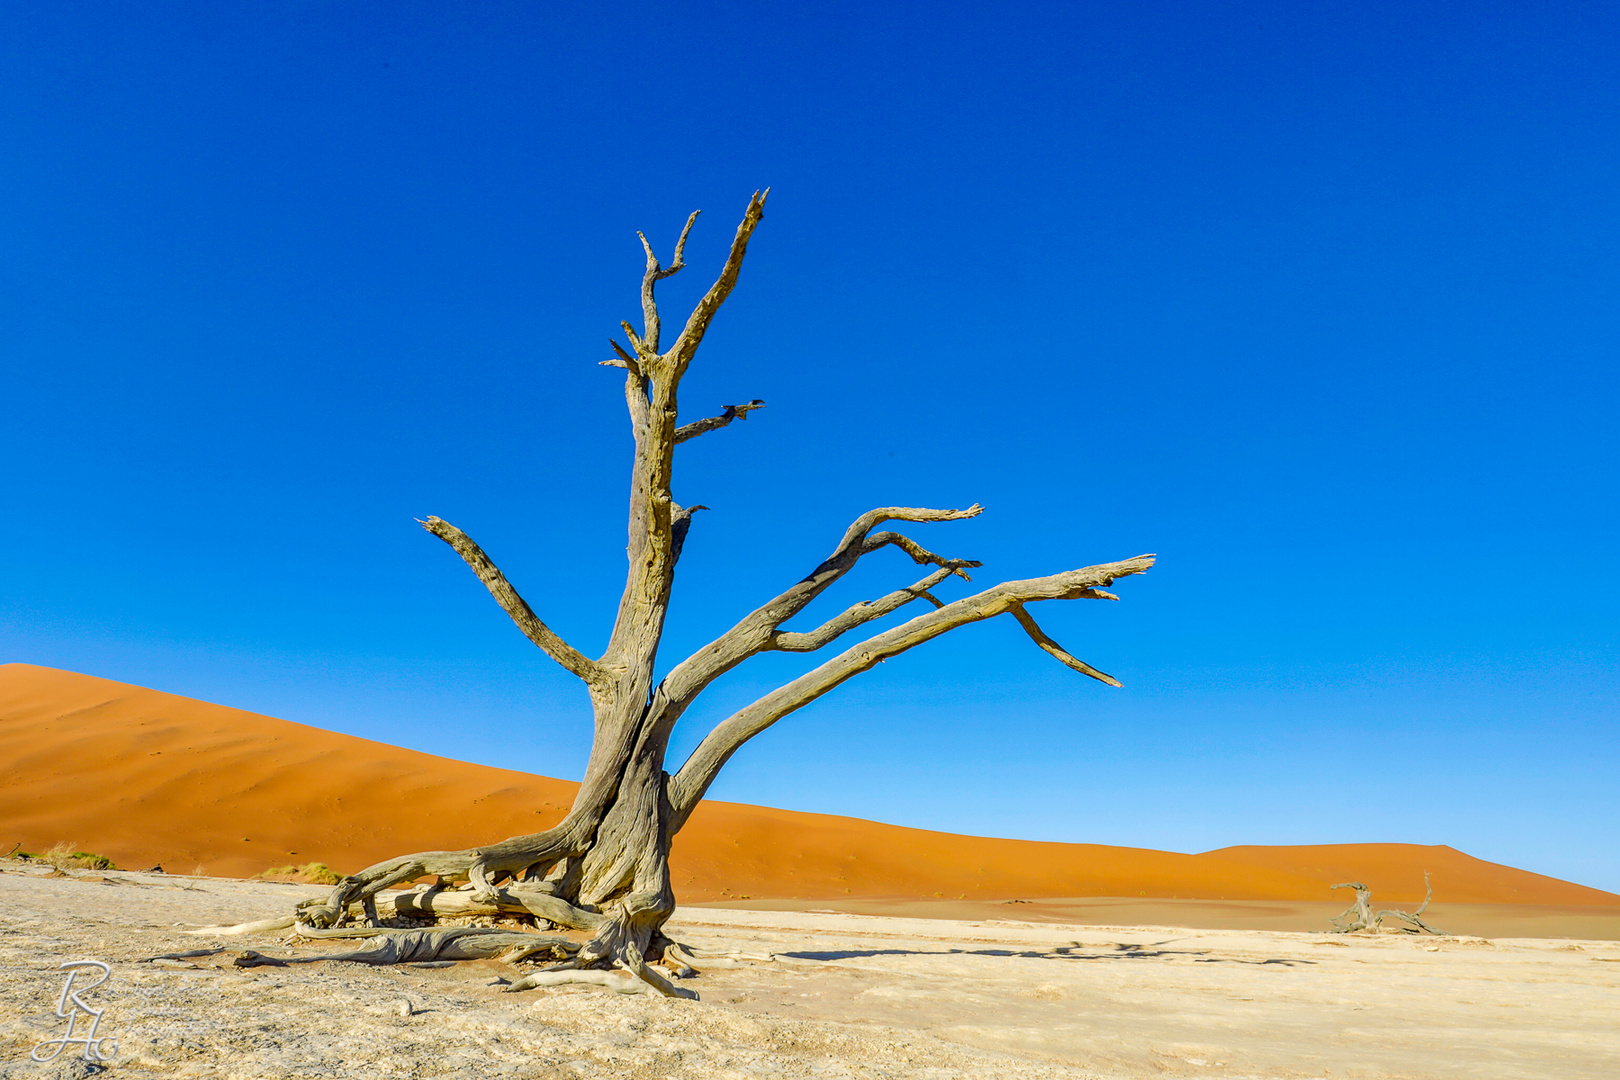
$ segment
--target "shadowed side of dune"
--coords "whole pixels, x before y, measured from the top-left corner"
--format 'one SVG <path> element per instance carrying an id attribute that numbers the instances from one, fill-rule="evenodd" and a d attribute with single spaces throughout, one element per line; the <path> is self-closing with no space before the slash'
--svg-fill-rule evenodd
<path id="1" fill-rule="evenodd" d="M 447 759 L 109 680 L 30 665 L 0 664 L 0 840 L 33 851 L 63 840 L 108 856 L 127 869 L 161 864 L 171 872 L 247 876 L 286 863 L 321 861 L 344 873 L 409 851 L 463 848 L 545 828 L 562 818 L 578 787 L 571 782 Z M 1420 897 L 1424 869 L 1435 873 L 1436 900 L 1489 903 L 1620 905 L 1620 896 L 1477 860 L 1449 848 L 1386 844 L 1290 848 L 1235 848 L 1195 855 L 1126 848 L 967 837 L 838 817 L 705 801 L 676 840 L 671 869 L 680 899 L 920 897 L 973 899 L 1104 896 L 1222 900 L 1331 900 L 1326 885 L 1352 877 L 1368 881 L 1380 899 L 1399 901 Z"/>

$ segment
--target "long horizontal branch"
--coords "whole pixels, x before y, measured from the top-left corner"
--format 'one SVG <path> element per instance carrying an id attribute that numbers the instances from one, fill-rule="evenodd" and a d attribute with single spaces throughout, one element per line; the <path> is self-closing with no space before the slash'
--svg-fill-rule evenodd
<path id="1" fill-rule="evenodd" d="M 727 426 L 735 419 L 745 419 L 748 412 L 765 407 L 765 402 L 759 398 L 743 404 L 725 406 L 721 415 L 682 425 L 675 430 L 674 443 L 679 444 L 690 439 Z"/>
<path id="2" fill-rule="evenodd" d="M 856 645 L 727 718 L 711 731 L 671 781 L 670 794 L 676 828 L 695 806 L 726 761 L 744 743 L 781 719 L 878 663 L 958 627 L 1006 613 L 1017 605 L 1037 600 L 1083 598 L 1121 577 L 1144 572 L 1155 562 L 1151 554 L 1127 560 L 1080 569 L 1042 578 L 1007 582 L 922 615 Z"/>
<path id="3" fill-rule="evenodd" d="M 528 639 L 563 667 L 589 684 L 595 685 L 604 679 L 603 673 L 596 663 L 579 652 L 562 639 L 540 619 L 478 545 L 459 529 L 435 516 L 431 516 L 421 523 L 425 529 L 442 539 L 457 552 L 483 583 L 494 598 Z"/>

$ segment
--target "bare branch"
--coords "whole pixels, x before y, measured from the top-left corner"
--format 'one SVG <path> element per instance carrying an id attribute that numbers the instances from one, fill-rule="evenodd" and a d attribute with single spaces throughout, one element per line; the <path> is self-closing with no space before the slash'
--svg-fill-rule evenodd
<path id="1" fill-rule="evenodd" d="M 616 359 L 611 359 L 599 362 L 600 366 L 610 366 L 629 370 L 639 374 L 640 369 L 638 361 L 630 355 L 614 340 L 610 338 L 610 343 L 616 354 Z"/>
<path id="2" fill-rule="evenodd" d="M 589 684 L 599 683 L 604 676 L 598 665 L 565 642 L 542 622 L 478 545 L 459 529 L 435 516 L 431 516 L 421 523 L 425 529 L 443 540 L 456 551 L 485 585 L 490 593 L 529 640 L 562 666 Z"/>
<path id="3" fill-rule="evenodd" d="M 966 579 L 963 569 L 981 566 L 980 562 L 969 560 L 948 560 L 929 551 L 903 535 L 889 531 L 869 535 L 872 528 L 886 521 L 937 522 L 961 520 L 978 516 L 984 510 L 976 503 L 964 510 L 903 507 L 878 508 L 861 515 L 845 532 L 834 552 L 805 578 L 760 609 L 756 613 L 769 612 L 775 628 L 800 611 L 813 599 L 852 568 L 860 558 L 891 545 L 901 548 L 918 564 L 952 568 L 951 572 Z"/>
<path id="4" fill-rule="evenodd" d="M 944 606 L 927 591 L 957 571 L 958 561 L 952 561 L 911 586 L 893 592 L 874 601 L 862 601 L 812 631 L 801 633 L 779 631 L 771 636 L 769 648 L 780 651 L 805 652 L 818 650 L 856 626 L 884 617 L 915 599 L 926 598 L 937 607 Z"/>
<path id="5" fill-rule="evenodd" d="M 1118 680 L 1074 657 L 1048 636 L 1020 604 L 1011 606 L 1010 611 L 1035 643 L 1067 667 L 1117 688 L 1123 686 Z M 1103 598 L 1096 595 L 1097 590 L 1087 590 L 1092 598 Z"/>
<path id="6" fill-rule="evenodd" d="M 943 510 L 903 507 L 878 508 L 860 516 L 846 531 L 834 553 L 815 568 L 811 574 L 743 618 L 726 633 L 679 664 L 665 678 L 660 689 L 668 709 L 668 722 L 672 724 L 686 704 L 714 680 L 755 654 L 772 649 L 773 636 L 779 628 L 857 564 L 859 559 L 885 546 L 898 546 L 920 564 L 934 564 L 966 579 L 964 569 L 981 565 L 972 560 L 949 560 L 928 551 L 908 538 L 889 531 L 868 536 L 874 526 L 890 519 L 923 522 L 952 521 L 978 516 L 983 510 L 976 504 L 965 510 Z"/>
<path id="7" fill-rule="evenodd" d="M 674 436 L 674 443 L 678 444 L 711 431 L 728 426 L 735 419 L 746 419 L 747 413 L 756 409 L 765 407 L 763 400 L 755 399 L 744 404 L 724 406 L 724 411 L 720 416 L 707 418 L 677 427 Z"/>
<path id="8" fill-rule="evenodd" d="M 677 427 L 679 384 L 714 315 L 736 283 L 748 240 L 763 217 L 764 193 L 754 193 L 719 278 L 694 309 L 674 346 L 661 355 L 653 335 L 658 325 L 656 306 L 652 304 L 652 285 L 661 273 L 649 243 L 644 247 L 648 260 L 644 291 L 647 338 L 640 337 L 626 324 L 622 324 L 641 370 L 630 374 L 625 386 L 636 443 L 632 467 L 627 553 L 628 572 L 612 634 L 601 661 L 604 666 L 633 673 L 634 682 L 650 681 L 661 628 L 673 584 L 672 479 Z M 645 685 L 636 690 L 623 690 L 629 699 L 645 700 L 653 687 Z M 677 249 L 684 260 L 684 243 L 694 222 L 690 217 Z"/>
<path id="9" fill-rule="evenodd" d="M 626 321 L 621 320 L 620 324 L 639 359 L 644 362 L 657 357 L 656 350 L 648 348 L 645 341 L 640 337 Z"/>
<path id="10" fill-rule="evenodd" d="M 1411 924 L 1428 933 L 1444 936 L 1445 932 L 1431 926 L 1423 921 L 1421 917 L 1432 898 L 1432 885 L 1429 872 L 1424 871 L 1426 894 L 1424 900 L 1415 912 L 1407 912 L 1397 909 L 1387 909 L 1377 912 L 1374 919 L 1375 923 L 1380 923 L 1385 916 L 1398 918 Z"/>
<path id="11" fill-rule="evenodd" d="M 964 569 L 981 567 L 982 563 L 975 560 L 946 560 L 922 547 L 904 535 L 888 531 L 883 531 L 866 537 L 855 553 L 858 558 L 876 551 L 885 546 L 892 545 L 900 548 L 919 565 L 931 564 L 943 567 L 949 566 L 950 573 L 968 581 L 972 580 Z"/>
<path id="12" fill-rule="evenodd" d="M 726 761 L 744 743 L 779 720 L 882 661 L 958 627 L 1007 612 L 1017 605 L 1035 600 L 1081 598 L 1119 578 L 1144 572 L 1155 562 L 1151 554 L 1128 560 L 1079 569 L 1043 578 L 1006 582 L 923 615 L 856 645 L 727 718 L 713 729 L 670 782 L 670 798 L 677 823 L 685 819 Z"/>
<path id="13" fill-rule="evenodd" d="M 942 510 L 908 507 L 888 507 L 874 509 L 863 514 L 850 525 L 835 552 L 827 561 L 831 562 L 866 538 L 871 529 L 887 521 L 895 520 L 913 522 L 935 522 L 961 520 L 978 516 L 984 510 L 979 504 L 975 503 L 965 510 Z"/>
<path id="14" fill-rule="evenodd" d="M 753 195 L 732 243 L 725 266 L 714 284 L 694 309 L 670 353 L 673 360 L 673 375 L 677 380 L 684 371 L 702 340 L 711 321 L 735 285 L 751 235 L 761 220 L 769 189 Z"/>
<path id="15" fill-rule="evenodd" d="M 673 260 L 669 268 L 662 268 L 650 244 L 643 233 L 637 232 L 645 251 L 646 263 L 642 289 L 642 302 L 644 318 L 644 341 L 651 352 L 657 353 L 661 330 L 661 323 L 654 296 L 654 284 L 684 269 L 684 245 L 695 221 L 701 211 L 694 211 L 689 217 L 676 246 Z"/>
<path id="16" fill-rule="evenodd" d="M 672 276 L 684 268 L 684 247 L 693 226 L 701 211 L 693 211 L 684 226 L 676 245 L 672 262 L 668 268 L 661 268 L 650 244 L 643 233 L 638 230 L 637 235 L 643 246 L 647 257 L 648 279 L 655 281 Z"/>
<path id="17" fill-rule="evenodd" d="M 681 233 L 674 251 L 673 261 L 667 269 L 660 271 L 660 278 L 671 276 L 684 267 L 684 246 L 693 227 L 701 211 L 694 211 L 689 217 Z"/>

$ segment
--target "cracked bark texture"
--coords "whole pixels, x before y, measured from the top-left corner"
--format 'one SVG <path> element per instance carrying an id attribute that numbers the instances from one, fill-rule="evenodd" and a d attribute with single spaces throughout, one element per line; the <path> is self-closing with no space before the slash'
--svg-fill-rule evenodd
<path id="1" fill-rule="evenodd" d="M 643 235 L 642 330 L 621 322 L 624 339 L 601 364 L 621 370 L 634 447 L 629 496 L 626 579 L 606 649 L 593 660 L 550 630 L 471 536 L 431 515 L 421 525 L 457 552 L 527 639 L 586 686 L 594 715 L 594 744 L 578 795 L 565 819 L 553 828 L 460 851 L 407 854 L 346 877 L 325 901 L 302 904 L 295 919 L 306 932 L 409 915 L 419 920 L 459 914 L 522 912 L 545 923 L 591 933 L 563 967 L 571 972 L 620 967 L 645 988 L 668 995 L 689 996 L 647 965 L 660 962 L 680 974 L 692 974 L 690 959 L 659 932 L 675 907 L 668 866 L 670 843 L 727 760 L 753 736 L 873 665 L 960 626 L 1009 613 L 1041 648 L 1072 669 L 1117 687 L 1119 682 L 1070 655 L 1040 629 L 1025 606 L 1046 599 L 1117 599 L 1103 587 L 1152 566 L 1150 555 L 999 585 L 947 603 L 930 591 L 980 563 L 937 555 L 885 524 L 949 522 L 977 516 L 982 509 L 877 508 L 855 519 L 822 564 L 656 680 L 656 663 L 678 559 L 699 506 L 682 507 L 674 498 L 674 447 L 721 429 L 765 404 L 757 399 L 726 407 L 716 416 L 680 424 L 677 394 L 684 376 L 715 317 L 736 284 L 751 238 L 763 218 L 767 193 L 756 193 L 749 202 L 720 273 L 666 347 L 655 284 L 684 268 L 684 246 L 698 215 L 689 217 L 667 268 Z M 691 703 L 716 679 L 751 657 L 770 651 L 814 652 L 920 598 L 929 605 L 922 614 L 861 641 L 720 722 L 678 771 L 666 772 L 665 755 L 671 730 Z M 893 547 L 930 572 L 911 584 L 851 607 L 807 632 L 785 631 L 783 626 L 868 555 Z M 404 896 L 379 891 L 430 877 L 436 882 Z M 555 969 L 527 985 L 550 985 L 570 977 Z M 436 938 L 412 939 L 409 955 L 420 956 Z"/>

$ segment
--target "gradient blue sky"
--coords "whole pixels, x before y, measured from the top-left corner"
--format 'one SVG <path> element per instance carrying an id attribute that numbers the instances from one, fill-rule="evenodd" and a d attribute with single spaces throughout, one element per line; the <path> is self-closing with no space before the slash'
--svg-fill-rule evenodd
<path id="1" fill-rule="evenodd" d="M 70 668 L 470 760 L 577 778 L 591 730 L 584 693 L 517 633 L 456 557 L 411 520 L 437 513 L 474 535 L 554 627 L 591 653 L 603 645 L 622 576 L 627 431 L 618 374 L 597 366 L 620 319 L 636 314 L 640 228 L 667 254 L 688 211 L 705 210 L 665 309 L 687 305 L 713 276 L 750 191 L 774 188 L 742 278 L 684 387 L 687 416 L 758 396 L 769 409 L 680 450 L 677 498 L 708 504 L 686 548 L 664 655 L 670 663 L 819 562 L 854 515 L 876 505 L 988 506 L 981 519 L 914 530 L 930 548 L 986 562 L 977 584 L 1158 551 L 1159 568 L 1119 585 L 1123 604 L 1045 604 L 1037 612 L 1057 640 L 1127 684 L 1112 691 L 1046 659 L 1008 618 L 963 630 L 886 664 L 759 737 L 725 771 L 713 796 L 957 831 L 1198 851 L 1235 843 L 1444 842 L 1479 856 L 1620 891 L 1616 315 L 1620 315 L 1620 14 L 1612 4 L 706 4 L 0 3 L 0 491 L 0 659 Z M 809 662 L 782 656 L 721 682 L 677 734 L 677 761 L 712 722 Z M 825 613 L 911 580 L 909 561 L 878 555 L 823 602 Z"/>

